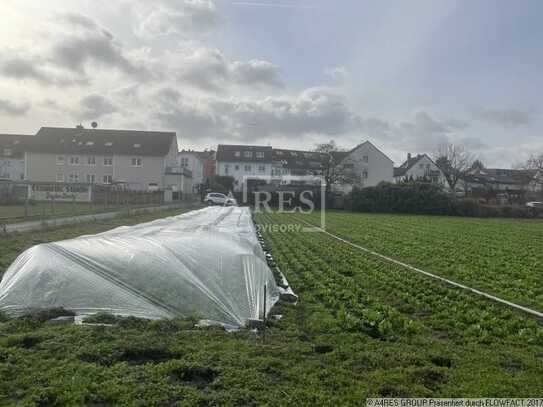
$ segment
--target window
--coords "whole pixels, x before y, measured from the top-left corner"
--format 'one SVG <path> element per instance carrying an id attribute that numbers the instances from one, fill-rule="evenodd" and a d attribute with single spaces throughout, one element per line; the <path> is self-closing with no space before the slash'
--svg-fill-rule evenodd
<path id="1" fill-rule="evenodd" d="M 246 172 L 250 172 L 252 168 L 251 165 L 245 165 L 244 167 L 244 171 Z"/>
<path id="2" fill-rule="evenodd" d="M 266 167 L 263 165 L 259 165 L 258 168 L 258 172 L 263 173 L 265 172 Z"/>
<path id="3" fill-rule="evenodd" d="M 224 174 L 228 174 L 229 172 L 229 164 L 225 164 L 224 167 Z"/>
<path id="4" fill-rule="evenodd" d="M 368 171 L 366 170 L 365 169 L 362 173 L 362 177 L 363 179 L 367 179 L 368 177 Z"/>
<path id="5" fill-rule="evenodd" d="M 264 152 L 256 152 L 256 158 L 264 158 Z"/>
<path id="6" fill-rule="evenodd" d="M 253 154 L 252 156 L 252 151 L 244 151 L 244 157 L 247 158 L 252 158 Z"/>
<path id="7" fill-rule="evenodd" d="M 134 167 L 141 167 L 142 165 L 142 158 L 140 157 L 133 157 L 131 160 L 131 165 Z"/>
<path id="8" fill-rule="evenodd" d="M 239 171 L 239 165 L 235 165 L 235 170 L 238 171 Z"/>
<path id="9" fill-rule="evenodd" d="M 4 151 L 4 156 L 11 156 L 13 152 L 11 148 L 5 148 Z"/>
<path id="10" fill-rule="evenodd" d="M 79 161 L 79 156 L 70 156 L 69 160 L 69 164 L 72 165 L 79 165 L 80 159 Z"/>
<path id="11" fill-rule="evenodd" d="M 141 148 L 141 144 L 134 144 L 133 147 L 136 148 Z"/>
<path id="12" fill-rule="evenodd" d="M 79 175 L 77 174 L 70 174 L 69 177 L 69 182 L 73 183 L 77 183 L 79 180 Z"/>
<path id="13" fill-rule="evenodd" d="M 240 157 L 240 151 L 235 151 L 234 156 L 236 157 Z"/>
<path id="14" fill-rule="evenodd" d="M 363 158 L 363 163 L 368 163 L 369 161 L 369 157 L 366 155 L 364 155 Z"/>
<path id="15" fill-rule="evenodd" d="M 189 161 L 188 157 L 182 157 L 181 160 L 180 165 L 181 163 L 181 167 L 188 167 L 189 165 Z"/>
<path id="16" fill-rule="evenodd" d="M 95 175 L 93 174 L 87 174 L 86 177 L 86 182 L 89 183 L 95 183 Z"/>
<path id="17" fill-rule="evenodd" d="M 104 157 L 104 166 L 112 166 L 113 164 L 113 158 L 111 157 Z"/>
<path id="18" fill-rule="evenodd" d="M 104 175 L 103 178 L 103 184 L 112 184 L 112 176 L 110 175 Z"/>
<path id="19" fill-rule="evenodd" d="M 64 180 L 64 174 L 62 173 L 57 173 L 56 177 L 56 181 L 59 182 L 64 182 L 65 178 Z"/>
<path id="20" fill-rule="evenodd" d="M 106 142 L 105 145 L 107 147 L 109 147 L 113 145 L 113 143 L 111 142 Z"/>
<path id="21" fill-rule="evenodd" d="M 56 164 L 59 165 L 64 165 L 65 160 L 64 156 L 57 156 L 56 159 Z"/>
<path id="22" fill-rule="evenodd" d="M 422 169 L 424 169 L 424 164 L 420 163 L 422 164 L 419 164 L 419 168 Z"/>
<path id="23" fill-rule="evenodd" d="M 88 156 L 87 159 L 87 164 L 90 166 L 95 166 L 96 162 L 95 156 Z"/>

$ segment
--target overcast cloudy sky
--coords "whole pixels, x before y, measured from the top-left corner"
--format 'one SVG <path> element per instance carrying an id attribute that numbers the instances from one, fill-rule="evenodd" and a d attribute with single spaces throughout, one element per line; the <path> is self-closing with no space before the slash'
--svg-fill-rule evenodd
<path id="1" fill-rule="evenodd" d="M 181 148 L 206 148 L 222 143 L 247 143 L 309 149 L 319 142 L 332 139 L 347 149 L 366 139 L 372 141 L 399 164 L 408 152 L 432 152 L 442 142 L 463 143 L 491 166 L 510 167 L 536 152 L 543 152 L 541 103 L 543 48 L 542 1 L 478 0 L 474 1 L 432 0 L 395 1 L 327 0 L 154 0 L 2 0 L 0 4 L 0 132 L 35 133 L 40 126 L 73 126 L 80 122 L 87 126 L 95 119 L 101 128 L 176 130 Z"/>

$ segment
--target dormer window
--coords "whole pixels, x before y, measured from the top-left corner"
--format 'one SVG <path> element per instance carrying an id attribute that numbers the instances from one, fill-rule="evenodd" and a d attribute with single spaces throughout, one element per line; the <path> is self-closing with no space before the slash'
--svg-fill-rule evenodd
<path id="1" fill-rule="evenodd" d="M 252 158 L 252 151 L 244 151 L 244 157 L 247 158 Z"/>
<path id="2" fill-rule="evenodd" d="M 92 141 L 87 141 L 86 144 L 86 146 L 93 146 L 94 144 L 94 142 Z"/>
<path id="3" fill-rule="evenodd" d="M 7 156 L 8 157 L 12 155 L 13 153 L 13 152 L 11 148 L 5 148 L 4 151 L 4 156 Z"/>
<path id="4" fill-rule="evenodd" d="M 105 145 L 106 147 L 110 147 L 114 144 L 111 142 L 106 142 Z"/>
<path id="5" fill-rule="evenodd" d="M 19 140 L 15 140 L 13 144 L 16 145 L 20 143 L 20 141 Z"/>
<path id="6" fill-rule="evenodd" d="M 256 152 L 256 158 L 264 158 L 264 152 Z"/>
<path id="7" fill-rule="evenodd" d="M 240 151 L 235 151 L 234 154 L 235 157 L 240 157 Z"/>

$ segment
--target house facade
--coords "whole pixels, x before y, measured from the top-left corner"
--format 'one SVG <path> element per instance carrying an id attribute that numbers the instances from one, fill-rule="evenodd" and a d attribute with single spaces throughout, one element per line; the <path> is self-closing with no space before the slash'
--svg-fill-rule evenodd
<path id="1" fill-rule="evenodd" d="M 338 171 L 342 174 L 343 181 L 338 181 L 332 187 L 333 192 L 348 193 L 355 187 L 361 188 L 375 186 L 382 182 L 393 182 L 393 161 L 385 154 L 369 141 L 360 144 L 351 150 L 346 152 L 338 152 L 334 153 L 334 164 L 338 167 Z"/>
<path id="2" fill-rule="evenodd" d="M 149 191 L 167 189 L 182 190 L 184 175 L 177 172 L 175 177 L 168 176 L 177 165 L 177 139 L 175 133 L 169 132 L 88 129 L 80 128 L 60 128 L 42 127 L 25 148 L 25 179 L 32 183 L 55 183 L 119 185 L 126 189 L 138 191 Z"/>
<path id="3" fill-rule="evenodd" d="M 21 181 L 25 179 L 25 143 L 33 136 L 8 134 L 0 134 L 0 180 Z"/>
<path id="4" fill-rule="evenodd" d="M 326 155 L 316 152 L 285 149 L 279 149 L 273 148 L 272 153 L 272 166 L 271 173 L 272 177 L 284 183 L 283 181 L 286 177 L 293 176 L 312 176 L 321 175 L 324 163 L 326 160 Z"/>
<path id="5" fill-rule="evenodd" d="M 200 152 L 192 150 L 181 150 L 178 154 L 178 167 L 186 169 L 190 171 L 192 175 L 192 185 L 193 193 L 199 192 L 204 182 L 204 159 L 202 155 L 203 152 Z"/>
<path id="6" fill-rule="evenodd" d="M 401 166 L 394 168 L 394 178 L 397 183 L 409 180 L 420 181 L 427 182 L 445 187 L 447 186 L 447 181 L 442 171 L 427 154 L 419 154 L 412 156 L 409 152 L 406 161 Z"/>
<path id="7" fill-rule="evenodd" d="M 234 192 L 240 192 L 243 187 L 243 182 L 245 177 L 258 176 L 265 176 L 270 177 L 272 169 L 272 147 L 268 146 L 225 145 L 221 144 L 218 147 L 216 155 L 216 175 L 223 176 L 230 176 L 234 178 Z"/>

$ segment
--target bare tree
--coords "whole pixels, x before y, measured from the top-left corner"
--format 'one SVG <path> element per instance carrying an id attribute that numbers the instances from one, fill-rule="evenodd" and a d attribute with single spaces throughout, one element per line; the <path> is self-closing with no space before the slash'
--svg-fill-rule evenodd
<path id="1" fill-rule="evenodd" d="M 346 182 L 349 177 L 344 168 L 339 165 L 341 161 L 340 155 L 342 151 L 332 139 L 331 141 L 317 145 L 314 151 L 322 155 L 322 175 L 324 178 L 326 185 L 326 192 L 328 195 L 331 191 L 331 186 L 335 183 L 341 183 Z"/>
<path id="2" fill-rule="evenodd" d="M 450 143 L 439 146 L 438 150 L 434 155 L 436 164 L 443 172 L 449 186 L 453 190 L 454 190 L 459 180 L 463 178 L 472 168 L 474 161 L 474 156 L 469 152 L 466 149 L 463 145 L 458 145 Z"/>
<path id="3" fill-rule="evenodd" d="M 520 168 L 533 172 L 533 176 L 531 179 L 532 182 L 543 185 L 543 153 L 539 155 L 534 155 L 527 160 Z"/>

